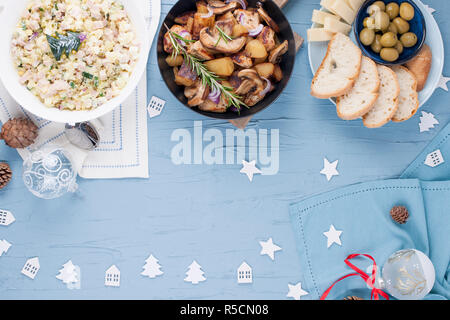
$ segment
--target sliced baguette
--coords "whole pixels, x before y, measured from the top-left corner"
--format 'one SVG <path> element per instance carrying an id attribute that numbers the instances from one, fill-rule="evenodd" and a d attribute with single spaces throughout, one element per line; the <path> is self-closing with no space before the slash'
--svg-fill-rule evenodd
<path id="1" fill-rule="evenodd" d="M 362 59 L 361 70 L 359 76 L 350 92 L 340 97 L 338 97 L 336 101 L 337 113 L 340 118 L 344 120 L 354 120 L 360 118 L 371 110 L 375 104 L 379 95 L 380 81 L 376 63 L 368 57 L 363 56 Z"/>
<path id="2" fill-rule="evenodd" d="M 419 107 L 419 103 L 417 89 L 417 80 L 414 74 L 406 68 L 402 66 L 395 66 L 391 69 L 396 73 L 400 84 L 399 107 L 391 121 L 398 122 L 402 122 L 407 120 L 411 118 L 417 111 Z"/>
<path id="3" fill-rule="evenodd" d="M 327 99 L 333 97 L 341 96 L 349 92 L 352 88 L 356 79 L 359 75 L 361 66 L 362 54 L 361 50 L 353 43 L 349 37 L 340 33 L 336 33 L 329 43 L 327 52 L 325 57 L 317 71 L 312 81 L 311 88 L 311 95 L 321 99 Z"/>
<path id="4" fill-rule="evenodd" d="M 377 67 L 380 79 L 380 85 L 379 96 L 373 108 L 368 113 L 363 116 L 363 122 L 366 127 L 371 128 L 376 128 L 381 127 L 390 121 L 398 109 L 399 101 L 400 85 L 396 73 L 391 69 L 385 66 L 379 65 Z"/>

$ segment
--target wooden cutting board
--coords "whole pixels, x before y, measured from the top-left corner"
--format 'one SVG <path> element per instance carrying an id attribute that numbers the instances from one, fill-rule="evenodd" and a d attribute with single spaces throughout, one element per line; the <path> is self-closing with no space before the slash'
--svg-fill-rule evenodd
<path id="1" fill-rule="evenodd" d="M 228 121 L 233 124 L 236 127 L 240 129 L 245 129 L 245 128 L 249 122 L 251 120 L 252 116 L 249 117 L 232 120 Z M 296 49 L 297 53 L 299 51 L 303 44 L 304 40 L 300 35 L 295 32 L 294 31 L 294 36 Z M 275 3 L 281 8 L 282 8 L 286 5 L 289 0 L 274 0 Z"/>

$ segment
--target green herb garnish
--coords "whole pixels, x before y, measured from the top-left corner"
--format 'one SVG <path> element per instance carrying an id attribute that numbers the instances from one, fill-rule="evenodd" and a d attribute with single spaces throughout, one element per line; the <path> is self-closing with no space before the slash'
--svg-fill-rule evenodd
<path id="1" fill-rule="evenodd" d="M 192 40 L 185 39 L 179 35 L 172 31 L 165 25 L 166 29 L 167 28 L 170 40 L 174 49 L 171 55 L 174 57 L 181 54 L 184 58 L 185 63 L 196 73 L 201 80 L 204 86 L 208 85 L 212 91 L 220 91 L 228 102 L 228 107 L 234 106 L 240 113 L 241 107 L 248 107 L 241 99 L 243 98 L 233 92 L 233 88 L 225 86 L 220 82 L 222 79 L 214 73 L 208 70 L 202 61 L 188 53 L 187 50 L 175 39 L 179 39 L 186 44 L 189 44 Z"/>
<path id="2" fill-rule="evenodd" d="M 97 88 L 98 88 L 99 84 L 99 79 L 96 75 L 94 78 L 94 87 Z"/>
<path id="3" fill-rule="evenodd" d="M 89 79 L 93 79 L 94 76 L 91 74 L 87 72 L 82 72 L 82 76 L 85 78 Z"/>
<path id="4" fill-rule="evenodd" d="M 214 45 L 217 46 L 219 44 L 220 40 L 225 40 L 223 41 L 227 44 L 228 42 L 234 40 L 224 32 L 220 27 L 216 25 L 215 27 L 219 32 L 219 39 L 218 39 L 216 44 Z"/>
<path id="5" fill-rule="evenodd" d="M 56 60 L 59 61 L 64 53 L 68 58 L 71 52 L 73 51 L 77 52 L 81 45 L 80 33 L 68 31 L 66 36 L 56 33 L 56 37 L 50 36 L 51 35 L 46 35 L 49 44 L 52 52 Z"/>
<path id="6" fill-rule="evenodd" d="M 70 83 L 71 88 L 74 89 L 75 88 L 75 84 L 72 80 Z"/>

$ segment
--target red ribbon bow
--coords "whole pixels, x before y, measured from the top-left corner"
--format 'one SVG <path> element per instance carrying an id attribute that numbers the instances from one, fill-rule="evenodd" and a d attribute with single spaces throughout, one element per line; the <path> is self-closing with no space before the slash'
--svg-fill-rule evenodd
<path id="1" fill-rule="evenodd" d="M 351 254 L 346 258 L 345 263 L 353 270 L 357 272 L 351 273 L 340 278 L 333 283 L 323 294 L 320 298 L 320 300 L 325 300 L 328 295 L 333 287 L 339 282 L 349 277 L 360 276 L 369 286 L 372 289 L 371 294 L 371 299 L 379 300 L 380 295 L 389 301 L 389 296 L 385 292 L 380 289 L 376 288 L 374 284 L 376 279 L 377 266 L 375 261 L 373 257 L 367 254 Z M 351 263 L 352 262 L 348 261 L 355 258 L 359 256 L 363 256 L 368 258 L 373 261 L 372 273 L 370 277 L 364 272 Z"/>

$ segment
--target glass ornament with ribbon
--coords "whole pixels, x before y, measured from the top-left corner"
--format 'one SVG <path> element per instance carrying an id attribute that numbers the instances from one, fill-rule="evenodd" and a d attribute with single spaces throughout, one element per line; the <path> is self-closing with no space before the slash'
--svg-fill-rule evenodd
<path id="1" fill-rule="evenodd" d="M 367 254 L 351 254 L 344 261 L 354 272 L 343 276 L 334 282 L 321 296 L 319 300 L 325 300 L 335 285 L 339 282 L 347 278 L 360 276 L 366 283 L 371 292 L 371 299 L 378 300 L 382 297 L 389 301 L 389 295 L 400 300 L 421 300 L 432 290 L 435 280 L 435 272 L 434 267 L 430 259 L 422 252 L 415 249 L 404 249 L 396 252 L 390 256 L 383 267 L 381 277 L 374 258 Z M 350 261 L 358 257 L 363 257 L 372 261 L 372 266 L 367 269 L 371 272 L 365 273 Z"/>

